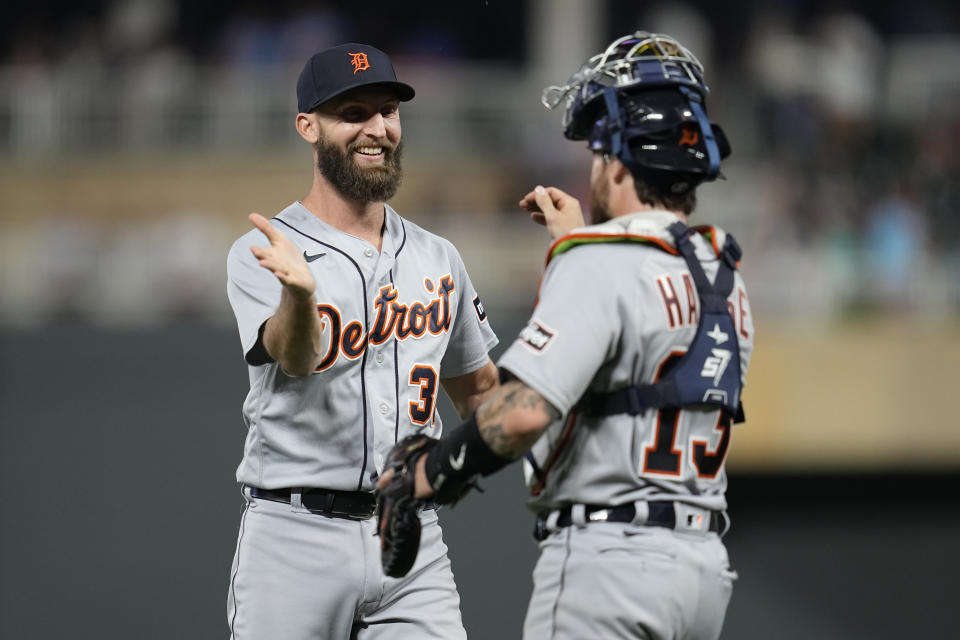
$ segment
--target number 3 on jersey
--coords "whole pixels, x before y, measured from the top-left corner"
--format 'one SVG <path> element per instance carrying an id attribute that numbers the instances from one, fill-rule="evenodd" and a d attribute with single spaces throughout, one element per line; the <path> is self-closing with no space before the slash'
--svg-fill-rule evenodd
<path id="1" fill-rule="evenodd" d="M 430 365 L 417 364 L 410 370 L 409 385 L 418 386 L 420 390 L 418 400 L 409 402 L 409 415 L 413 424 L 426 425 L 431 419 L 434 413 L 437 388 L 437 373 Z"/>
<path id="2" fill-rule="evenodd" d="M 681 475 L 681 466 L 685 451 L 676 447 L 677 433 L 682 409 L 660 409 L 657 414 L 655 439 L 652 445 L 644 448 L 642 463 L 643 473 L 676 476 Z M 709 442 L 704 438 L 690 438 L 692 448 L 692 462 L 700 478 L 715 478 L 722 465 L 729 445 L 732 418 L 721 411 L 713 430 L 721 434 L 716 449 L 712 452 L 708 450 Z M 657 381 L 670 370 L 682 357 L 683 352 L 674 352 L 663 361 L 656 377 Z"/>

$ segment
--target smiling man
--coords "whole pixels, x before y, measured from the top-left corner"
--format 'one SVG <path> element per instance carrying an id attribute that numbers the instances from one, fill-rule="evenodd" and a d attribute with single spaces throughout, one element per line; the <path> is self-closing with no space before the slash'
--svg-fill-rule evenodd
<path id="1" fill-rule="evenodd" d="M 487 353 L 497 342 L 458 252 L 449 242 L 400 217 L 386 202 L 397 190 L 402 177 L 400 103 L 413 99 L 414 89 L 398 80 L 388 55 L 369 45 L 348 43 L 317 53 L 306 63 L 297 83 L 297 133 L 314 148 L 314 177 L 308 194 L 269 220 L 251 213 L 252 230 L 235 242 L 228 256 L 228 294 L 237 322 L 251 386 L 242 410 L 248 434 L 237 475 L 245 500 L 228 593 L 228 617 L 232 639 L 465 638 L 454 580 L 434 508 L 427 503 L 418 514 L 422 527 L 418 562 L 405 578 L 395 579 L 382 573 L 373 492 L 389 451 L 400 438 L 420 433 L 439 438 L 442 429 L 435 402 L 442 385 L 461 416 L 470 415 L 497 384 L 497 372 Z"/>

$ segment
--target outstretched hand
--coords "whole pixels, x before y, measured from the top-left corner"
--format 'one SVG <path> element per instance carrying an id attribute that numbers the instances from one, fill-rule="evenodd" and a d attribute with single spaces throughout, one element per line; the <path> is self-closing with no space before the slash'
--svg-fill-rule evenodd
<path id="1" fill-rule="evenodd" d="M 291 241 L 278 231 L 262 216 L 256 213 L 251 213 L 248 217 L 251 223 L 265 235 L 270 243 L 270 247 L 251 246 L 251 250 L 261 266 L 271 271 L 284 286 L 294 293 L 304 296 L 308 296 L 314 293 L 316 286 L 315 280 L 301 252 Z"/>
<path id="2" fill-rule="evenodd" d="M 556 239 L 569 233 L 574 229 L 585 225 L 579 201 L 563 191 L 554 187 L 546 187 L 539 186 L 525 195 L 519 202 L 520 207 L 529 212 L 532 220 L 537 223 L 546 226 L 552 239 Z"/>

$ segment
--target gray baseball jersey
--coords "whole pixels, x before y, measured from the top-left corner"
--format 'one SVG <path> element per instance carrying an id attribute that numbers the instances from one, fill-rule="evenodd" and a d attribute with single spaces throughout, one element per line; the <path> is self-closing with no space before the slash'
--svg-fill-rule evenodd
<path id="1" fill-rule="evenodd" d="M 397 440 L 417 430 L 438 437 L 442 426 L 435 408 L 440 379 L 469 373 L 483 366 L 497 341 L 458 252 L 451 243 L 404 219 L 387 205 L 382 250 L 321 221 L 297 201 L 278 214 L 270 223 L 302 250 L 317 283 L 316 297 L 326 343 L 325 358 L 312 376 L 289 378 L 264 351 L 260 335 L 263 324 L 278 308 L 282 287 L 274 275 L 260 266 L 250 250 L 251 245 L 267 246 L 263 234 L 254 229 L 235 242 L 228 256 L 228 295 L 237 319 L 244 356 L 248 364 L 250 389 L 242 410 L 248 429 L 243 459 L 237 470 L 237 481 L 262 488 L 307 487 L 348 490 L 373 490 L 387 453 Z"/>
<path id="2" fill-rule="evenodd" d="M 498 363 L 543 396 L 565 416 L 548 429 L 531 451 L 533 464 L 525 461 L 525 473 L 531 492 L 530 507 L 539 511 L 577 503 L 612 505 L 645 500 L 675 500 L 714 510 L 726 509 L 724 460 L 731 435 L 731 420 L 717 409 L 649 410 L 636 416 L 624 414 L 592 418 L 578 414 L 576 404 L 586 392 L 604 392 L 632 385 L 654 383 L 668 365 L 685 351 L 697 330 L 699 300 L 685 260 L 675 252 L 673 236 L 665 229 L 678 218 L 663 210 L 618 217 L 601 225 L 581 229 L 572 234 L 583 242 L 598 241 L 594 246 L 580 246 L 552 258 L 542 280 L 538 302 L 529 322 Z M 727 303 L 738 333 L 742 373 L 746 371 L 753 348 L 753 323 L 744 283 L 738 272 Z M 718 250 L 723 244 L 723 231 L 712 230 L 713 246 L 697 233 L 692 240 L 709 279 L 715 279 L 718 269 Z M 606 243 L 612 236 L 627 236 L 632 242 Z"/>

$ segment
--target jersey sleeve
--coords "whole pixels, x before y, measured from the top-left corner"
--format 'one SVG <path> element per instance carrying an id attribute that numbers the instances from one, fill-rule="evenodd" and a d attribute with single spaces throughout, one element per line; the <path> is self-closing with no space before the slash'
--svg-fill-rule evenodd
<path id="1" fill-rule="evenodd" d="M 489 358 L 488 353 L 499 341 L 489 322 L 482 302 L 470 279 L 465 266 L 458 252 L 453 246 L 449 245 L 450 262 L 456 289 L 456 314 L 449 342 L 441 362 L 441 378 L 449 378 L 471 373 L 484 365 Z"/>
<path id="2" fill-rule="evenodd" d="M 553 260 L 544 275 L 539 294 L 539 300 L 530 320 L 498 362 L 498 366 L 507 370 L 543 397 L 564 415 L 579 401 L 603 363 L 612 358 L 616 352 L 621 324 L 620 304 L 611 288 L 604 285 L 616 270 L 614 265 L 607 264 L 599 253 L 590 247 L 580 247 Z"/>
<path id="3" fill-rule="evenodd" d="M 250 250 L 250 246 L 268 244 L 266 239 L 259 231 L 246 234 L 235 242 L 227 257 L 228 297 L 236 318 L 245 360 L 252 365 L 266 364 L 272 360 L 262 344 L 261 333 L 264 322 L 275 313 L 280 303 L 282 286 L 272 272 L 260 266 L 258 261 Z"/>

